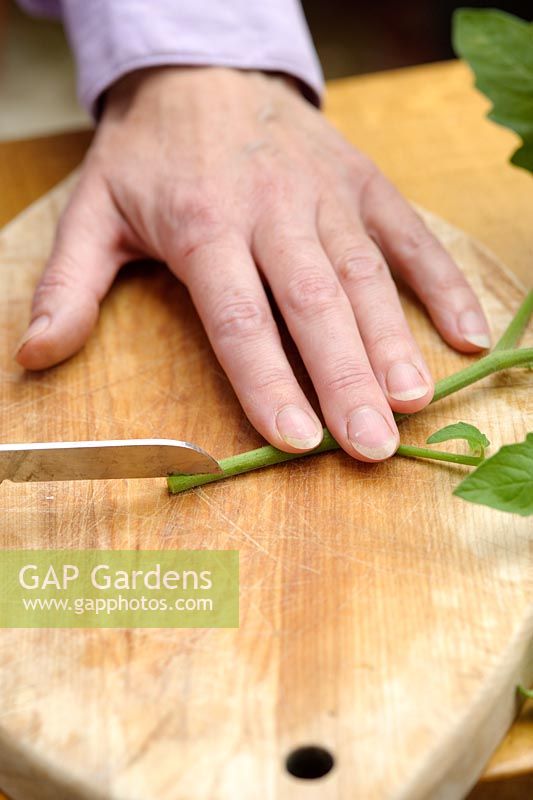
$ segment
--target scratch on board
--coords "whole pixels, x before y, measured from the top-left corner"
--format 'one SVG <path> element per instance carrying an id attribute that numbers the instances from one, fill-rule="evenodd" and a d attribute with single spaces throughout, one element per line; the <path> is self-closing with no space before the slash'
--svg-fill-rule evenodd
<path id="1" fill-rule="evenodd" d="M 273 560 L 277 561 L 277 558 L 273 555 L 255 539 L 240 526 L 228 517 L 212 499 L 210 494 L 199 488 L 195 491 L 200 500 L 217 513 L 217 515 L 231 526 L 233 530 L 239 533 L 249 542 L 254 545 L 256 549 L 263 553 Z"/>

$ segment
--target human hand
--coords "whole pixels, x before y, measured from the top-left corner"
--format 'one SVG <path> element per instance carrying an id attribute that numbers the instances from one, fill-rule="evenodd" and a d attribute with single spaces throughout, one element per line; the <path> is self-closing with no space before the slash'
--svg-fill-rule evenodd
<path id="1" fill-rule="evenodd" d="M 31 324 L 15 357 L 27 369 L 43 369 L 68 358 L 83 346 L 96 322 L 100 303 L 124 262 L 146 256 L 164 261 L 189 290 L 215 352 L 252 424 L 272 445 L 290 452 L 315 448 L 322 438 L 322 425 L 299 386 L 284 353 L 261 278 L 268 283 L 316 389 L 327 427 L 347 453 L 366 462 L 390 457 L 400 443 L 392 411 L 415 412 L 431 402 L 433 379 L 404 317 L 389 267 L 402 277 L 421 299 L 441 336 L 456 349 L 471 353 L 489 345 L 489 330 L 480 305 L 462 273 L 401 195 L 363 154 L 357 152 L 284 78 L 224 68 L 168 68 L 147 70 L 126 76 L 109 90 L 103 115 L 76 189 L 60 221 L 52 254 L 34 296 Z"/>

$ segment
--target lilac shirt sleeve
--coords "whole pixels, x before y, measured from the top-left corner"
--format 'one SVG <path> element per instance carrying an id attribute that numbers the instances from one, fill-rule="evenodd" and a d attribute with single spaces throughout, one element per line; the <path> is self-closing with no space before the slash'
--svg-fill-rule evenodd
<path id="1" fill-rule="evenodd" d="M 19 4 L 32 14 L 62 18 L 77 61 L 79 97 L 83 105 L 95 116 L 99 97 L 116 80 L 129 72 L 145 67 L 175 64 L 190 65 L 213 65 L 287 73 L 300 81 L 307 96 L 314 102 L 320 101 L 323 90 L 323 80 L 317 56 L 298 0 L 19 0 Z"/>

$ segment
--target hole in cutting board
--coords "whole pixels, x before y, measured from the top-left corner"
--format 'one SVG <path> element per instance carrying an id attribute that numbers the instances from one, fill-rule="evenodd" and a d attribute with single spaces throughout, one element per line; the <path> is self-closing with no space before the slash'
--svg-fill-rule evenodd
<path id="1" fill-rule="evenodd" d="M 334 765 L 334 759 L 331 753 L 327 749 L 317 746 L 303 746 L 293 750 L 287 757 L 286 762 L 286 768 L 289 773 L 295 777 L 308 780 L 317 779 L 324 776 L 330 772 Z"/>

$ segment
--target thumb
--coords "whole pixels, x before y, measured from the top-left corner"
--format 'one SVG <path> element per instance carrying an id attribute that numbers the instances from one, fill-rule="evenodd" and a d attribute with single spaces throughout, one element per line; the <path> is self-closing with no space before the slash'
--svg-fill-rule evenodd
<path id="1" fill-rule="evenodd" d="M 98 319 L 100 302 L 108 291 L 121 265 L 119 244 L 123 237 L 123 222 L 104 184 L 94 181 L 90 183 L 82 178 L 59 223 L 53 250 L 33 297 L 31 321 L 17 347 L 15 359 L 27 369 L 42 369 L 52 366 L 76 353 L 86 342 Z"/>

